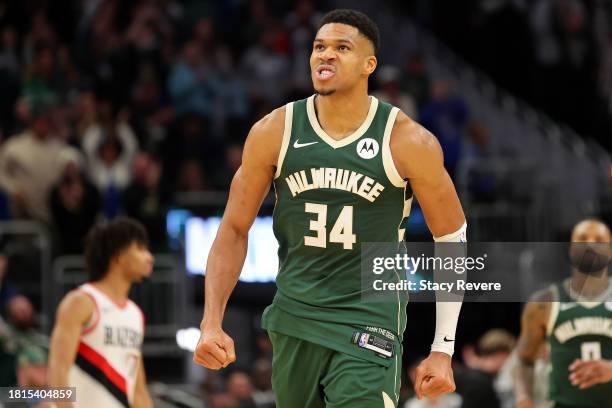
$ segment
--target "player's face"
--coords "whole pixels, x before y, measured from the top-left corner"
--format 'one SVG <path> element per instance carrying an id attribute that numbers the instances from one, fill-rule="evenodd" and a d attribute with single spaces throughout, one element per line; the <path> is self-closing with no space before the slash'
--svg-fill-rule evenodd
<path id="1" fill-rule="evenodd" d="M 147 247 L 134 241 L 126 250 L 121 253 L 118 260 L 121 266 L 121 268 L 130 280 L 137 282 L 141 281 L 145 278 L 150 276 L 152 272 L 153 262 L 153 256 Z"/>
<path id="2" fill-rule="evenodd" d="M 321 27 L 317 34 L 313 44 L 313 48 L 310 59 L 311 75 L 315 91 L 322 96 L 330 95 L 339 90 L 349 89 L 362 80 L 366 80 L 376 67 L 376 59 L 373 53 L 373 46 L 367 38 L 360 34 L 357 28 L 348 25 L 337 23 L 330 23 Z"/>
<path id="3" fill-rule="evenodd" d="M 572 242 L 601 243 L 611 243 L 611 234 L 609 228 L 604 224 L 597 221 L 588 220 L 579 223 L 573 229 L 571 238 Z"/>
<path id="4" fill-rule="evenodd" d="M 569 253 L 572 266 L 581 272 L 588 274 L 598 273 L 606 268 L 612 258 L 611 235 L 609 228 L 604 224 L 600 222 L 591 220 L 586 220 L 576 225 L 573 230 L 571 238 L 572 242 Z"/>

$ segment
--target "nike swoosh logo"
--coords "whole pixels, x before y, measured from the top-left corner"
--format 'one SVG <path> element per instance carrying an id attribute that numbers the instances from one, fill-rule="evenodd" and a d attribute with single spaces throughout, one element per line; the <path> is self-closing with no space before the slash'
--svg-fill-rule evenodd
<path id="1" fill-rule="evenodd" d="M 446 342 L 454 342 L 454 339 L 447 339 L 446 335 L 443 340 Z"/>
<path id="2" fill-rule="evenodd" d="M 311 145 L 318 143 L 317 141 L 313 142 L 303 143 L 299 143 L 299 139 L 295 141 L 293 147 L 297 149 L 298 148 L 299 148 Z"/>

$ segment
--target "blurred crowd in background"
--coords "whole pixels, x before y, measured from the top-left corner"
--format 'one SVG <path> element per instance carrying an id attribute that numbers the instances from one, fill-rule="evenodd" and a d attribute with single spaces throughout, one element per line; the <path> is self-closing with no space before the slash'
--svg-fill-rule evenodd
<path id="1" fill-rule="evenodd" d="M 82 248 L 82 237 L 98 217 L 112 218 L 121 212 L 139 219 L 147 225 L 156 249 L 165 245 L 164 212 L 178 192 L 225 191 L 241 161 L 242 145 L 251 124 L 275 107 L 311 94 L 308 60 L 317 22 L 327 2 L 307 0 L 291 2 L 257 0 L 209 2 L 88 0 L 64 2 L 4 1 L 0 13 L 2 31 L 0 41 L 0 212 L 2 218 L 32 218 L 57 227 L 59 253 L 78 253 Z M 610 1 L 543 0 L 530 4 L 513 1 L 474 1 L 449 6 L 462 11 L 454 13 L 434 2 L 397 2 L 447 40 L 513 92 L 537 103 L 563 122 L 607 144 L 610 140 L 612 74 Z M 423 56 L 413 53 L 402 66 L 385 65 L 384 54 L 371 85 L 374 94 L 396 105 L 430 129 L 439 139 L 445 151 L 445 163 L 452 177 L 461 158 L 484 155 L 489 129 L 470 117 L 469 108 L 450 80 L 428 77 Z"/>
<path id="2" fill-rule="evenodd" d="M 411 0 L 396 3 L 401 12 L 410 14 L 468 60 L 490 75 L 501 86 L 547 113 L 557 120 L 575 128 L 579 133 L 596 139 L 610 150 L 612 145 L 612 1 L 606 0 L 470 0 L 458 2 L 449 2 L 442 0 Z"/>
<path id="3" fill-rule="evenodd" d="M 325 1 L 238 0 L 234 1 L 162 0 L 123 1 L 115 0 L 20 1 L 0 0 L 0 220 L 32 219 L 43 223 L 54 233 L 54 254 L 81 253 L 86 232 L 97 220 L 127 214 L 145 223 L 155 251 L 166 251 L 166 212 L 180 193 L 199 194 L 228 190 L 232 175 L 240 165 L 243 143 L 251 124 L 281 104 L 311 95 L 309 56 L 319 17 L 331 6 Z M 432 31 L 477 66 L 492 75 L 500 85 L 610 149 L 612 138 L 612 0 L 464 1 L 414 0 L 388 3 Z M 395 105 L 430 129 L 439 139 L 445 151 L 445 164 L 452 177 L 461 159 L 483 157 L 490 129 L 470 116 L 470 108 L 450 80 L 430 77 L 422 54 L 412 54 L 401 65 L 386 65 L 383 54 L 371 83 L 372 94 Z M 43 383 L 47 339 L 36 330 L 35 308 L 11 281 L 7 258 L 0 255 L 0 302 L 5 318 L 0 330 L 4 345 L 0 353 L 0 376 L 5 384 L 37 385 Z M 459 394 L 450 396 L 446 406 L 475 406 L 467 402 L 487 397 L 501 401 L 508 393 L 505 364 L 513 348 L 512 334 L 497 331 L 461 352 L 464 363 L 457 375 Z M 263 334 L 255 339 L 258 357 L 252 367 L 234 371 L 228 378 L 210 376 L 204 386 L 212 408 L 273 407 L 270 385 L 270 345 Z M 472 188 L 485 201 L 495 200 L 485 178 Z M 405 377 L 403 400 L 409 400 L 409 374 Z M 425 407 L 419 401 L 408 401 L 406 408 Z M 0 254 L 11 245 L 0 238 Z"/>

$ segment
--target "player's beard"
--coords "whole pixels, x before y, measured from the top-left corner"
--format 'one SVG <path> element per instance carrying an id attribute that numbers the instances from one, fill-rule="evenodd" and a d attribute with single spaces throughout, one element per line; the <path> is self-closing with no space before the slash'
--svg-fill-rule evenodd
<path id="1" fill-rule="evenodd" d="M 581 272 L 587 274 L 597 274 L 605 269 L 611 261 L 611 257 L 609 253 L 610 249 L 610 244 L 599 244 L 577 243 L 571 243 L 569 254 L 572 266 Z"/>

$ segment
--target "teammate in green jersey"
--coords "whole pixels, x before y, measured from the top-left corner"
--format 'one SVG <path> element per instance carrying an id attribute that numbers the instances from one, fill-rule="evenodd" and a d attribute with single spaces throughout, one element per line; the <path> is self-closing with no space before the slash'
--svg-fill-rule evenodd
<path id="1" fill-rule="evenodd" d="M 549 379 L 549 397 L 555 408 L 603 408 L 612 406 L 612 285 L 608 273 L 610 255 L 605 253 L 611 241 L 610 228 L 599 220 L 587 219 L 577 224 L 572 231 L 571 241 L 582 243 L 599 243 L 595 251 L 589 254 L 586 246 L 576 244 L 570 252 L 573 268 L 571 278 L 533 295 L 533 300 L 526 305 L 523 313 L 521 334 L 518 345 L 519 364 L 516 373 L 516 395 L 517 407 L 524 408 L 536 407 L 532 400 L 533 366 L 543 342 L 548 342 L 552 367 Z"/>
<path id="2" fill-rule="evenodd" d="M 405 303 L 402 299 L 374 308 L 361 301 L 360 255 L 362 242 L 398 242 L 402 240 L 413 194 L 418 198 L 430 230 L 437 241 L 465 241 L 465 218 L 453 184 L 443 165 L 442 151 L 435 137 L 395 107 L 368 95 L 368 78 L 377 67 L 378 28 L 366 15 L 352 10 L 334 10 L 324 17 L 314 40 L 310 63 L 315 95 L 276 109 L 253 126 L 245 144 L 242 165 L 234 177 L 226 210 L 207 262 L 204 316 L 201 325 L 202 333 L 193 361 L 212 369 L 223 368 L 235 360 L 233 341 L 222 329 L 222 319 L 229 296 L 236 283 L 245 258 L 248 231 L 272 182 L 277 198 L 274 214 L 274 232 L 279 242 L 280 269 L 277 280 L 278 291 L 273 304 L 266 309 L 262 320 L 273 344 L 273 385 L 279 408 L 348 408 L 397 407 L 401 369 L 401 343 L 406 320 Z M 419 397 L 435 397 L 455 389 L 451 363 L 460 302 L 439 302 L 437 306 L 436 331 L 430 354 L 417 369 L 416 392 Z"/>

